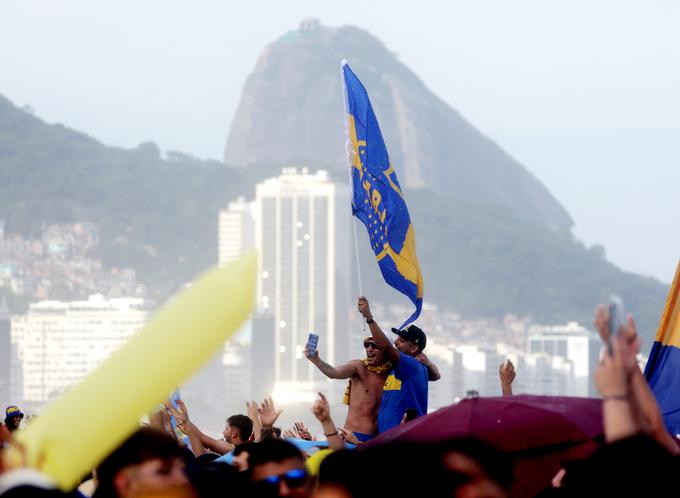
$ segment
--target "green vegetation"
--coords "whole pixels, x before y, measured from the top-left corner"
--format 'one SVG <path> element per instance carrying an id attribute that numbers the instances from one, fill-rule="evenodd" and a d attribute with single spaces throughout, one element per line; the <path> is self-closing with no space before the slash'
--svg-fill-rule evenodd
<path id="1" fill-rule="evenodd" d="M 232 168 L 214 161 L 200 161 L 179 153 L 168 154 L 169 160 L 162 159 L 155 144 L 144 144 L 131 151 L 107 147 L 86 136 L 58 125 L 51 126 L 16 108 L 0 96 L 0 217 L 6 221 L 6 229 L 35 237 L 45 223 L 92 221 L 100 225 L 102 242 L 97 254 L 107 267 L 132 266 L 160 301 L 217 260 L 217 212 L 240 194 L 253 194 L 255 183 L 278 172 L 280 165 L 259 165 L 248 169 Z M 501 206 L 458 201 L 444 194 L 423 190 L 406 193 L 417 234 L 418 251 L 426 284 L 426 300 L 471 316 L 501 316 L 510 312 L 519 315 L 531 314 L 542 322 L 561 322 L 574 318 L 588 325 L 595 305 L 613 292 L 621 294 L 649 340 L 654 331 L 664 303 L 666 288 L 656 281 L 623 272 L 606 261 L 602 248 L 586 248 L 569 234 L 555 232 L 541 224 L 520 219 Z M 364 278 L 367 292 L 377 295 L 385 291 L 381 279 Z M 375 265 L 368 250 L 363 248 L 364 269 Z"/>

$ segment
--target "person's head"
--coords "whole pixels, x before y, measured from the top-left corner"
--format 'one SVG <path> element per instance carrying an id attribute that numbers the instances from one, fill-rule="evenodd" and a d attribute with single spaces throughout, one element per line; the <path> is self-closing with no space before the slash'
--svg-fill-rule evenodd
<path id="1" fill-rule="evenodd" d="M 183 454 L 181 448 L 172 437 L 162 432 L 148 428 L 142 428 L 135 433 L 105 459 L 98 467 L 96 473 L 98 481 L 98 487 L 93 498 L 124 498 L 139 495 L 145 493 L 154 493 L 181 487 L 189 485 L 184 471 Z"/>
<path id="2" fill-rule="evenodd" d="M 234 449 L 233 454 L 233 466 L 240 472 L 248 470 L 249 466 L 248 461 L 250 454 L 257 443 L 248 442 L 239 445 Z"/>
<path id="3" fill-rule="evenodd" d="M 366 352 L 366 357 L 370 366 L 377 366 L 381 365 L 386 362 L 384 352 L 381 348 L 379 348 L 372 337 L 367 337 L 369 338 L 364 339 L 363 345 Z"/>
<path id="4" fill-rule="evenodd" d="M 210 463 L 197 464 L 198 457 L 193 464 L 187 465 L 187 473 L 191 483 L 199 498 L 211 498 L 238 497 L 247 496 L 243 487 L 244 479 L 240 478 L 239 474 L 234 467 L 226 463 L 214 461 Z"/>
<path id="5" fill-rule="evenodd" d="M 427 340 L 425 333 L 418 327 L 414 325 L 409 325 L 407 328 L 400 330 L 392 328 L 393 333 L 398 334 L 394 344 L 399 351 L 411 356 L 415 356 L 421 353 L 425 349 Z"/>
<path id="6" fill-rule="evenodd" d="M 245 415 L 233 415 L 227 419 L 225 428 L 223 432 L 224 440 L 234 445 L 238 445 L 248 441 L 253 431 L 253 425 L 251 419 Z"/>
<path id="7" fill-rule="evenodd" d="M 22 420 L 24 416 L 20 409 L 16 406 L 12 405 L 7 407 L 6 410 L 5 424 L 10 432 L 12 432 L 18 429 Z"/>
<path id="8" fill-rule="evenodd" d="M 508 457 L 482 442 L 464 439 L 439 442 L 391 442 L 357 450 L 336 452 L 325 459 L 320 467 L 318 497 L 334 497 L 373 498 L 377 496 L 418 496 L 424 493 L 431 498 L 449 498 L 453 496 L 506 498 L 512 477 L 511 465 Z M 365 469 L 370 468 L 373 476 L 388 476 L 394 474 L 394 462 L 399 462 L 401 474 L 391 479 L 366 479 Z"/>
<path id="9" fill-rule="evenodd" d="M 257 444 L 252 447 L 248 461 L 251 481 L 257 496 L 268 496 L 272 497 L 285 496 L 304 498 L 309 496 L 311 492 L 311 483 L 306 470 L 304 455 L 293 445 L 283 440 L 275 439 L 270 439 Z"/>

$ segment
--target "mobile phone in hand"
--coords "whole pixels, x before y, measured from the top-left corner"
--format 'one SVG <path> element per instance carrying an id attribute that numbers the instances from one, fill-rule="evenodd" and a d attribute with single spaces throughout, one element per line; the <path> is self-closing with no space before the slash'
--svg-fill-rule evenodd
<path id="1" fill-rule="evenodd" d="M 613 356 L 613 351 L 612 342 L 615 336 L 619 334 L 623 325 L 624 325 L 625 315 L 624 307 L 622 299 L 616 295 L 611 295 L 608 307 L 609 313 L 609 338 L 607 348 L 609 354 Z"/>
<path id="2" fill-rule="evenodd" d="M 618 295 L 610 295 L 609 312 L 609 327 L 610 337 L 612 337 L 619 334 L 621 329 L 625 324 L 625 313 L 623 301 Z"/>
<path id="3" fill-rule="evenodd" d="M 316 353 L 318 344 L 319 336 L 313 333 L 310 333 L 308 338 L 307 345 L 307 354 L 310 356 L 314 356 Z"/>

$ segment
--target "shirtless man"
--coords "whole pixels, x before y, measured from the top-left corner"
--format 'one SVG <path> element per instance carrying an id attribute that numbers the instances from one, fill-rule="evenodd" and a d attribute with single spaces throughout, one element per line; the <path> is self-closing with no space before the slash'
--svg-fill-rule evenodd
<path id="1" fill-rule="evenodd" d="M 307 346 L 305 346 L 306 357 L 325 375 L 332 379 L 350 379 L 349 389 L 348 412 L 344 426 L 346 430 L 353 432 L 359 442 L 366 442 L 377 434 L 377 415 L 383 388 L 388 372 L 393 368 L 385 359 L 383 351 L 378 348 L 374 340 L 370 337 L 363 341 L 367 356 L 365 360 L 353 360 L 345 364 L 334 367 L 322 360 L 319 356 L 317 350 L 313 355 L 309 354 Z"/>

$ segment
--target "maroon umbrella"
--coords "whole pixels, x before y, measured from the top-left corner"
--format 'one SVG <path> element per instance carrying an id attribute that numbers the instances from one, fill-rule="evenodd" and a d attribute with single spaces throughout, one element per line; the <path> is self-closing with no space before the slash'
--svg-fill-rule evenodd
<path id="1" fill-rule="evenodd" d="M 432 442 L 464 437 L 473 437 L 484 441 L 509 454 L 513 461 L 515 481 L 512 492 L 513 496 L 531 497 L 547 486 L 563 461 L 583 458 L 592 452 L 596 446 L 596 441 L 603 433 L 601 399 L 519 395 L 502 397 L 467 399 L 397 427 L 380 435 L 367 444 L 374 445 L 395 441 Z"/>

